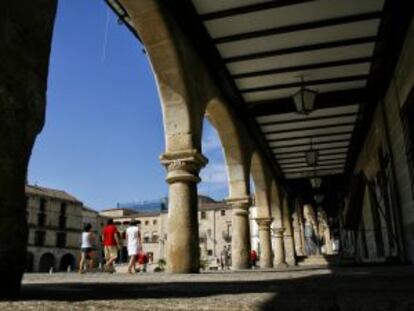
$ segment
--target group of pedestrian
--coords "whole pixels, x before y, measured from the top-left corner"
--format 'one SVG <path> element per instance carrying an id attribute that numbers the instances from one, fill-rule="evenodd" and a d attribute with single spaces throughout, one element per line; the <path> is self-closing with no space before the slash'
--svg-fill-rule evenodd
<path id="1" fill-rule="evenodd" d="M 141 270 L 145 270 L 145 266 L 148 261 L 148 258 L 142 248 L 141 234 L 137 220 L 132 220 L 125 232 L 125 238 L 129 258 L 128 269 L 128 273 L 132 274 L 138 271 L 136 267 L 137 262 L 141 266 Z M 101 239 L 103 247 L 105 262 L 103 269 L 106 272 L 112 273 L 115 272 L 114 264 L 118 257 L 118 251 L 121 247 L 121 241 L 120 234 L 112 219 L 108 219 L 106 226 L 102 229 Z M 92 231 L 92 224 L 86 224 L 82 233 L 81 240 L 81 256 L 79 266 L 79 273 L 85 273 L 88 268 L 92 269 L 94 265 L 94 261 L 96 250 L 96 238 Z"/>

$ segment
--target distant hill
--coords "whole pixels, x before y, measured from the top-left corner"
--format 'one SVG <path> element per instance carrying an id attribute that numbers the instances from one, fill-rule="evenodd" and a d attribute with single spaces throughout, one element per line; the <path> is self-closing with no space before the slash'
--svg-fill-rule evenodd
<path id="1" fill-rule="evenodd" d="M 148 212 L 156 212 L 154 211 L 160 212 L 168 210 L 168 198 L 165 197 L 158 200 L 139 201 L 133 202 L 125 202 L 117 204 L 117 208 L 124 208 L 133 210 L 137 212 L 143 213 Z M 206 203 L 212 203 L 216 202 L 212 198 L 203 195 L 199 195 L 198 200 L 199 204 Z"/>

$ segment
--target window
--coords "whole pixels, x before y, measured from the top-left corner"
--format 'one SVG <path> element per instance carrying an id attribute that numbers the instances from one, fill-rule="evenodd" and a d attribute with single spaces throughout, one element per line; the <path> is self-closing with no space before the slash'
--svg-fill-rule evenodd
<path id="1" fill-rule="evenodd" d="M 157 232 L 153 232 L 152 235 L 152 243 L 158 243 L 159 239 L 158 233 Z"/>
<path id="2" fill-rule="evenodd" d="M 46 200 L 44 199 L 40 199 L 40 207 L 39 205 L 40 212 L 45 212 L 46 206 Z"/>
<path id="3" fill-rule="evenodd" d="M 149 225 L 149 221 L 147 219 L 145 222 L 145 225 Z"/>
<path id="4" fill-rule="evenodd" d="M 156 225 L 157 224 L 157 220 L 153 220 L 153 225 Z"/>
<path id="5" fill-rule="evenodd" d="M 225 210 L 221 210 L 221 216 L 225 216 L 226 212 Z"/>
<path id="6" fill-rule="evenodd" d="M 199 240 L 200 245 L 201 243 L 205 243 L 206 241 L 206 237 L 205 236 L 201 236 L 200 235 Z"/>
<path id="7" fill-rule="evenodd" d="M 43 231 L 35 231 L 35 236 L 34 245 L 37 246 L 43 246 L 45 242 L 45 232 Z"/>
<path id="8" fill-rule="evenodd" d="M 208 256 L 212 256 L 213 254 L 213 252 L 210 248 L 207 252 L 207 253 Z"/>
<path id="9" fill-rule="evenodd" d="M 66 245 L 66 233 L 62 232 L 58 232 L 56 236 L 56 246 L 59 248 L 64 248 Z"/>
<path id="10" fill-rule="evenodd" d="M 65 229 L 66 227 L 66 217 L 62 215 L 60 215 L 59 218 L 59 229 Z"/>
<path id="11" fill-rule="evenodd" d="M 44 227 L 46 224 L 46 214 L 41 212 L 42 213 L 38 213 L 38 226 L 40 227 Z"/>
<path id="12" fill-rule="evenodd" d="M 149 243 L 150 241 L 149 233 L 147 231 L 146 233 L 145 231 L 144 236 L 143 242 L 145 243 Z"/>
<path id="13" fill-rule="evenodd" d="M 65 215 L 66 214 L 67 204 L 63 202 L 62 201 L 60 209 L 60 213 L 61 215 Z"/>
<path id="14" fill-rule="evenodd" d="M 206 212 L 202 211 L 201 214 L 201 219 L 206 219 Z"/>
<path id="15" fill-rule="evenodd" d="M 38 220 L 37 222 L 39 227 L 44 227 L 46 224 L 46 212 L 45 214 L 46 208 L 46 200 L 44 199 L 40 199 L 40 203 L 39 208 L 40 212 L 38 214 Z"/>

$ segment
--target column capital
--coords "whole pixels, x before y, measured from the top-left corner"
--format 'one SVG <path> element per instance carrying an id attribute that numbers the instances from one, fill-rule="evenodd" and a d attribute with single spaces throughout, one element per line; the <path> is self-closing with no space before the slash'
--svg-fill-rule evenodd
<path id="1" fill-rule="evenodd" d="M 259 230 L 270 230 L 270 225 L 273 219 L 269 217 L 265 217 L 261 218 L 255 218 L 255 220 L 257 223 L 259 227 Z"/>
<path id="2" fill-rule="evenodd" d="M 161 155 L 160 160 L 161 164 L 165 166 L 167 170 L 167 176 L 166 181 L 171 184 L 178 181 L 187 182 L 193 182 L 197 183 L 201 181 L 198 175 L 199 171 L 208 163 L 208 159 L 195 149 L 186 151 L 168 152 Z"/>
<path id="3" fill-rule="evenodd" d="M 277 228 L 273 229 L 273 230 L 275 237 L 277 237 L 282 238 L 283 236 L 283 234 L 285 230 L 285 228 L 281 227 L 282 228 Z"/>
<path id="4" fill-rule="evenodd" d="M 228 204 L 232 206 L 234 216 L 235 215 L 244 215 L 248 216 L 248 210 L 251 204 L 251 198 L 248 196 L 241 196 L 243 197 L 239 197 L 229 198 L 225 200 Z"/>

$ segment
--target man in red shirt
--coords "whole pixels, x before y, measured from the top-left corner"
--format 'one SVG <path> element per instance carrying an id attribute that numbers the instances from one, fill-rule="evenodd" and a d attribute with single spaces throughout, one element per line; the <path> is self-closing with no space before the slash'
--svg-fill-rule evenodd
<path id="1" fill-rule="evenodd" d="M 119 240 L 119 233 L 116 226 L 114 224 L 112 219 L 108 219 L 107 224 L 102 231 L 102 238 L 104 249 L 104 254 L 106 262 L 104 267 L 104 271 L 110 272 L 114 272 L 113 262 L 117 259 L 118 254 Z"/>
<path id="2" fill-rule="evenodd" d="M 252 268 L 256 268 L 257 256 L 257 254 L 255 250 L 254 249 L 252 250 L 251 251 L 250 257 L 251 263 Z"/>

